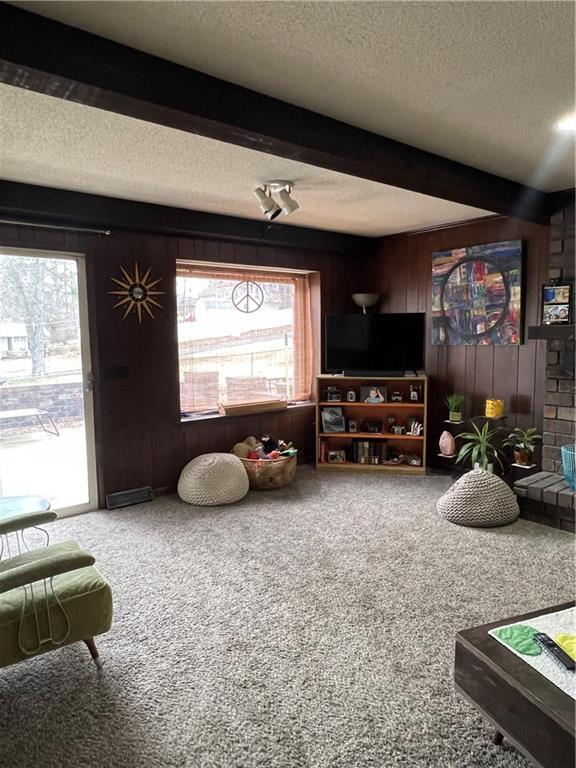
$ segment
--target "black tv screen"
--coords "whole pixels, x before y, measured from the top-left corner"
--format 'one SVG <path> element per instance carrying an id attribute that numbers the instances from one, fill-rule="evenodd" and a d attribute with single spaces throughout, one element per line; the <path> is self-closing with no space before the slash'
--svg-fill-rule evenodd
<path id="1" fill-rule="evenodd" d="M 386 373 L 424 370 L 424 339 L 425 317 L 424 313 L 399 313 L 397 314 L 370 314 L 326 315 L 325 328 L 326 370 L 331 373 L 352 372 L 369 372 Z"/>

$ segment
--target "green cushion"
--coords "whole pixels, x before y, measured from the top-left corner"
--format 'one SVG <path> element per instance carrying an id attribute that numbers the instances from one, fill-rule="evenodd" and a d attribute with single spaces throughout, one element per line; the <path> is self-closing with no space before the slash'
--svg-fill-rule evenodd
<path id="1" fill-rule="evenodd" d="M 72 643 L 104 633 L 110 628 L 112 619 L 112 593 L 109 585 L 94 566 L 88 566 L 54 576 L 53 581 L 54 590 L 70 621 L 70 633 L 62 645 Z M 18 632 L 22 607 L 24 600 L 24 588 L 18 587 L 0 595 L 0 668 L 31 657 L 19 649 Z M 0 563 L 0 574 L 17 567 L 62 554 L 70 555 L 82 550 L 76 542 L 69 541 L 34 550 Z M 20 639 L 28 650 L 36 645 L 35 624 L 32 607 L 29 601 Z M 44 600 L 43 582 L 36 582 L 33 586 L 36 602 L 39 607 L 38 617 L 43 633 L 48 623 Z M 50 612 L 54 635 L 60 639 L 66 631 L 66 622 L 52 599 Z M 44 643 L 37 653 L 43 653 L 61 646 L 53 643 Z"/>

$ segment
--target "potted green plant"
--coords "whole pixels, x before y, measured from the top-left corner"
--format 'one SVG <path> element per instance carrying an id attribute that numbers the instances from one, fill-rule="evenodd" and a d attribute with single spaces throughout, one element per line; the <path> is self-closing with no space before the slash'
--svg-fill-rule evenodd
<path id="1" fill-rule="evenodd" d="M 457 457 L 456 462 L 462 462 L 469 457 L 474 468 L 480 468 L 490 472 L 494 472 L 494 463 L 497 462 L 503 470 L 502 462 L 500 458 L 503 454 L 500 448 L 495 445 L 494 440 L 496 436 L 501 429 L 500 427 L 490 430 L 488 421 L 480 428 L 472 421 L 472 432 L 461 433 L 459 437 L 465 441 L 460 450 Z"/>
<path id="2" fill-rule="evenodd" d="M 541 435 L 537 434 L 537 430 L 534 426 L 525 430 L 517 426 L 509 435 L 503 443 L 503 447 L 511 447 L 513 450 L 515 462 L 520 465 L 525 466 L 532 464 L 535 445 L 542 439 Z"/>
<path id="3" fill-rule="evenodd" d="M 446 396 L 445 401 L 449 411 L 449 420 L 453 422 L 462 422 L 462 409 L 464 402 L 464 395 L 455 393 L 453 393 Z"/>

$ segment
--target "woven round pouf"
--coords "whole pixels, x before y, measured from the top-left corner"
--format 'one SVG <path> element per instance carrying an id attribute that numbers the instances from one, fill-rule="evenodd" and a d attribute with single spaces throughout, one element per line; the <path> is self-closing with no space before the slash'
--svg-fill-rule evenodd
<path id="1" fill-rule="evenodd" d="M 212 453 L 200 456 L 189 462 L 182 471 L 179 480 L 177 489 L 179 495 L 182 500 L 191 504 L 202 506 L 212 506 L 230 504 L 238 501 L 246 495 L 249 489 L 248 477 L 243 465 L 239 458 L 231 454 L 225 453 Z"/>
<path id="2" fill-rule="evenodd" d="M 516 497 L 510 488 L 498 476 L 480 469 L 474 469 L 461 477 L 454 484 L 437 502 L 437 511 L 442 517 L 451 522 L 459 525 L 477 527 L 491 527 L 511 523 L 519 517 L 519 509 Z"/>

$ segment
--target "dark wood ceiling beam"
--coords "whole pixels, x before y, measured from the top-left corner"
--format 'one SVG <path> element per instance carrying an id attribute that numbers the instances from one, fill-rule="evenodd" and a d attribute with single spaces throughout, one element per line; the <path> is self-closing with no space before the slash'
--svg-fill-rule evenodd
<path id="1" fill-rule="evenodd" d="M 278 156 L 490 211 L 543 223 L 547 221 L 547 196 L 543 192 L 289 104 L 12 6 L 0 3 L 0 82 Z"/>
<path id="2" fill-rule="evenodd" d="M 79 227 L 103 230 L 130 230 L 162 234 L 247 242 L 264 245 L 340 252 L 355 256 L 361 256 L 372 252 L 376 239 L 334 232 L 280 224 L 159 205 L 0 180 L 0 223 L 12 222 L 69 227 Z"/>

